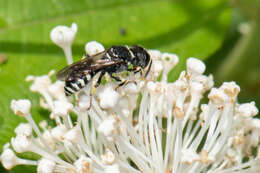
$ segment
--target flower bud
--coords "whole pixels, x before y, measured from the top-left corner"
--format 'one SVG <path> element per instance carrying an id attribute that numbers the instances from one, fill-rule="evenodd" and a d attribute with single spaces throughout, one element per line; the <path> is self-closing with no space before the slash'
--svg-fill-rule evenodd
<path id="1" fill-rule="evenodd" d="M 91 173 L 92 171 L 92 160 L 89 158 L 83 155 L 81 156 L 80 157 L 80 158 L 74 162 L 74 164 L 76 168 L 76 172 L 79 173 Z"/>
<path id="2" fill-rule="evenodd" d="M 20 123 L 15 129 L 16 136 L 17 135 L 31 136 L 32 132 L 32 128 L 30 124 L 28 123 Z"/>
<path id="3" fill-rule="evenodd" d="M 64 82 L 60 81 L 56 81 L 55 83 L 50 85 L 48 89 L 49 92 L 53 98 L 60 100 L 66 100 L 66 97 L 64 91 Z"/>
<path id="4" fill-rule="evenodd" d="M 51 80 L 49 75 L 42 75 L 44 76 L 35 77 L 33 78 L 33 82 L 30 88 L 31 91 L 40 93 L 41 94 L 46 93 L 48 88 L 51 84 Z M 31 77 L 28 78 L 27 76 L 27 81 L 32 81 L 30 80 L 29 80 Z"/>
<path id="5" fill-rule="evenodd" d="M 63 141 L 64 139 L 64 135 L 65 135 L 67 131 L 67 127 L 66 129 L 65 125 L 59 125 L 55 127 L 51 130 L 51 134 L 56 140 Z"/>
<path id="6" fill-rule="evenodd" d="M 114 164 L 112 165 L 107 165 L 105 168 L 105 173 L 120 173 L 120 170 L 118 164 Z"/>
<path id="7" fill-rule="evenodd" d="M 88 91 L 84 92 L 80 92 L 78 95 L 78 97 L 77 104 L 80 109 L 84 111 L 85 110 L 89 109 L 90 107 L 90 98 L 91 100 L 89 93 L 91 91 L 87 90 L 88 89 L 90 88 L 85 89 Z M 86 94 L 84 93 L 88 93 L 88 94 Z"/>
<path id="8" fill-rule="evenodd" d="M 128 83 L 128 84 L 124 86 L 124 91 L 129 94 L 139 93 L 137 92 L 139 92 L 139 88 L 135 83 L 131 82 L 132 83 Z"/>
<path id="9" fill-rule="evenodd" d="M 157 78 L 161 73 L 161 72 L 163 69 L 164 68 L 163 65 L 162 61 L 158 60 L 154 60 L 152 64 L 151 72 L 149 73 L 153 73 L 154 77 Z"/>
<path id="10" fill-rule="evenodd" d="M 14 112 L 16 115 L 21 116 L 26 116 L 30 114 L 31 102 L 29 100 L 25 99 L 20 99 L 22 100 L 12 100 L 11 103 L 11 108 Z"/>
<path id="11" fill-rule="evenodd" d="M 240 87 L 234 82 L 225 82 L 221 85 L 220 89 L 222 89 L 229 97 L 234 98 L 237 96 L 240 91 Z"/>
<path id="12" fill-rule="evenodd" d="M 53 42 L 60 47 L 64 49 L 65 47 L 70 46 L 71 46 L 75 36 L 77 32 L 77 25 L 76 23 L 72 23 L 71 27 L 63 26 L 60 25 L 53 28 L 50 34 L 50 37 Z"/>
<path id="13" fill-rule="evenodd" d="M 209 99 L 215 104 L 221 105 L 225 103 L 229 100 L 228 96 L 221 90 L 220 89 L 212 88 L 208 96 Z"/>
<path id="14" fill-rule="evenodd" d="M 20 135 L 16 136 L 17 137 L 11 139 L 11 143 L 13 147 L 16 152 L 20 153 L 28 151 L 30 151 L 31 143 L 31 141 L 29 137 L 23 135 Z"/>
<path id="15" fill-rule="evenodd" d="M 153 60 L 157 60 L 161 59 L 161 55 L 162 55 L 160 51 L 158 50 L 148 50 L 148 52 L 150 56 L 152 59 Z"/>
<path id="16" fill-rule="evenodd" d="M 5 148 L 2 153 L 0 157 L 3 167 L 9 170 L 11 169 L 18 164 L 18 159 L 14 152 L 9 148 Z"/>
<path id="17" fill-rule="evenodd" d="M 204 89 L 202 84 L 197 82 L 191 82 L 190 86 L 191 88 L 191 95 L 195 95 L 202 96 L 203 92 L 203 88 Z"/>
<path id="18" fill-rule="evenodd" d="M 182 152 L 182 156 L 181 161 L 187 164 L 191 164 L 200 159 L 199 156 L 194 150 L 190 149 L 183 149 Z"/>
<path id="19" fill-rule="evenodd" d="M 40 173 L 53 173 L 55 169 L 56 163 L 52 161 L 45 158 L 42 158 L 38 163 L 37 172 Z"/>
<path id="20" fill-rule="evenodd" d="M 45 130 L 43 134 L 43 138 L 46 143 L 50 148 L 55 149 L 56 145 L 55 139 L 54 138 L 49 130 Z"/>
<path id="21" fill-rule="evenodd" d="M 101 156 L 101 158 L 104 164 L 105 163 L 107 165 L 112 165 L 115 161 L 115 156 L 113 152 L 112 152 L 108 149 L 106 149 L 106 153 L 105 154 Z"/>
<path id="22" fill-rule="evenodd" d="M 256 106 L 255 107 L 255 102 L 249 102 L 251 103 L 247 103 L 239 105 L 238 109 L 238 113 L 244 117 L 252 117 L 258 114 L 258 110 Z"/>
<path id="23" fill-rule="evenodd" d="M 177 55 L 168 53 L 163 53 L 161 58 L 163 61 L 163 67 L 165 75 L 167 75 L 172 68 L 179 62 L 179 59 Z"/>
<path id="24" fill-rule="evenodd" d="M 78 124 L 77 126 L 76 126 L 68 131 L 65 135 L 65 137 L 64 135 L 65 139 L 73 143 L 75 143 L 79 142 L 82 138 L 81 139 L 82 135 L 81 130 Z"/>
<path id="25" fill-rule="evenodd" d="M 195 58 L 192 58 L 192 57 L 188 59 L 187 62 L 187 68 L 188 74 L 196 75 L 200 75 L 203 74 L 206 68 L 205 64 L 200 60 Z"/>
<path id="26" fill-rule="evenodd" d="M 94 55 L 101 52 L 105 50 L 102 44 L 99 43 L 95 41 L 91 41 L 87 43 L 86 42 L 85 49 L 86 53 L 90 56 Z"/>
<path id="27" fill-rule="evenodd" d="M 54 106 L 53 110 L 51 114 L 51 118 L 53 118 L 53 119 L 57 116 L 66 116 L 72 111 L 73 107 L 74 106 L 70 103 L 64 100 L 60 100 L 58 101 L 54 101 Z"/>
<path id="28" fill-rule="evenodd" d="M 109 138 L 107 139 L 111 139 L 114 133 L 116 132 L 117 128 L 117 120 L 113 117 L 112 116 L 110 117 L 106 120 L 105 120 L 100 124 L 98 128 L 98 132 L 103 134 L 105 136 Z"/>
<path id="29" fill-rule="evenodd" d="M 98 96 L 100 100 L 100 106 L 104 109 L 113 108 L 118 102 L 120 95 L 115 91 L 111 85 L 106 85 L 98 94 Z"/>

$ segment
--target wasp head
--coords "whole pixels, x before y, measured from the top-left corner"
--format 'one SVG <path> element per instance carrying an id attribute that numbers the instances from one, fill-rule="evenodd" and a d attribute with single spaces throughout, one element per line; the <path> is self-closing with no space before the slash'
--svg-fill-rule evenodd
<path id="1" fill-rule="evenodd" d="M 149 63 L 150 61 L 150 56 L 147 51 L 143 48 L 139 46 L 132 46 L 130 49 L 133 54 L 134 54 L 134 59 L 133 57 L 132 62 L 134 66 L 138 66 L 144 69 Z"/>

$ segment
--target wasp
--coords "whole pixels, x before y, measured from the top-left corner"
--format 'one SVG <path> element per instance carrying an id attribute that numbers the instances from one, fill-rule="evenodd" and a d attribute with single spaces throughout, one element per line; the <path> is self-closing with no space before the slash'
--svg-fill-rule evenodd
<path id="1" fill-rule="evenodd" d="M 90 56 L 86 55 L 83 59 L 68 66 L 64 68 L 57 73 L 57 79 L 65 81 L 65 85 L 64 89 L 66 96 L 69 96 L 80 90 L 84 87 L 95 77 L 97 77 L 97 80 L 93 81 L 93 87 L 91 91 L 91 96 L 95 89 L 100 85 L 101 81 L 105 74 L 107 74 L 112 78 L 119 83 L 118 87 L 122 86 L 129 82 L 121 76 L 122 72 L 136 73 L 140 72 L 141 76 L 146 77 L 150 70 L 152 63 L 150 56 L 146 50 L 143 47 L 134 45 L 130 47 L 126 46 L 113 46 L 100 53 Z"/>

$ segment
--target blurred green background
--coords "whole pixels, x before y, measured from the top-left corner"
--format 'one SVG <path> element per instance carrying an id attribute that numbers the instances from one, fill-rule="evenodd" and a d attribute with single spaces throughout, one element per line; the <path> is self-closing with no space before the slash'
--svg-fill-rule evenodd
<path id="1" fill-rule="evenodd" d="M 15 134 L 13 130 L 23 119 L 14 115 L 10 109 L 10 100 L 26 98 L 32 100 L 32 114 L 37 122 L 48 117 L 48 113 L 38 106 L 39 95 L 29 91 L 29 83 L 25 82 L 26 75 L 40 75 L 47 74 L 51 69 L 60 70 L 66 63 L 62 50 L 52 43 L 49 36 L 51 29 L 58 25 L 65 25 L 70 26 L 72 22 L 78 23 L 78 31 L 73 46 L 74 61 L 80 59 L 84 53 L 84 46 L 86 42 L 95 40 L 101 43 L 107 48 L 112 45 L 125 44 L 129 45 L 136 44 L 142 45 L 148 49 L 156 49 L 178 54 L 181 63 L 170 73 L 169 80 L 174 82 L 181 70 L 185 69 L 185 60 L 189 57 L 201 58 L 207 65 L 207 74 L 213 73 L 217 87 L 224 81 L 235 81 L 241 86 L 241 92 L 239 96 L 239 102 L 255 101 L 260 109 L 260 4 L 260 0 L 175 0 L 54 0 L 0 0 L 0 129 L 0 148 Z M 18 167 L 8 172 L 33 172 L 31 167 Z M 1 167 L 0 172 L 7 172 Z"/>

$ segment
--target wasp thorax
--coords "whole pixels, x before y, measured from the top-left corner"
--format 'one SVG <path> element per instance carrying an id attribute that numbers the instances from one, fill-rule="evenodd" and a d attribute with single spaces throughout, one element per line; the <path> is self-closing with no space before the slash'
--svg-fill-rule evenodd
<path id="1" fill-rule="evenodd" d="M 131 55 L 127 47 L 125 46 L 113 46 L 109 49 L 109 53 L 113 58 L 117 58 L 127 61 L 131 60 Z"/>

